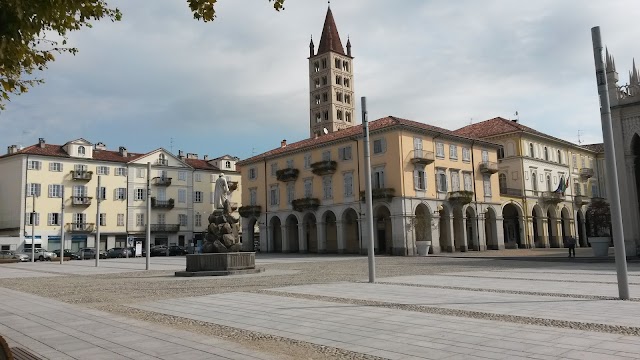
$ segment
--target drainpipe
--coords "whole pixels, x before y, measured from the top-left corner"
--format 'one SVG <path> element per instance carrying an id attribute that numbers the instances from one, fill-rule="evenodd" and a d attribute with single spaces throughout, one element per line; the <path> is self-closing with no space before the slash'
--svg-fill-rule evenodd
<path id="1" fill-rule="evenodd" d="M 263 158 L 264 166 L 264 174 L 265 180 L 264 178 L 265 200 L 265 226 L 267 239 L 266 240 L 266 247 L 267 247 L 266 251 L 268 254 L 269 250 L 269 240 L 268 242 L 269 237 L 268 210 L 269 209 L 268 204 L 268 196 L 267 175 L 266 157 Z"/>
<path id="2" fill-rule="evenodd" d="M 478 251 L 480 250 L 480 239 L 479 216 L 478 207 L 477 194 L 475 180 L 475 170 L 474 151 L 474 147 L 476 140 L 472 140 L 471 151 L 472 174 L 472 182 L 474 197 L 474 205 L 476 213 L 476 236 Z M 486 222 L 485 225 L 486 228 Z M 486 238 L 485 241 L 486 243 Z"/>
<path id="3" fill-rule="evenodd" d="M 362 215 L 362 203 L 360 200 L 360 169 L 359 146 L 358 137 L 352 137 L 351 140 L 355 141 L 356 145 L 357 172 L 357 192 L 354 194 L 358 200 L 358 216 Z M 361 221 L 358 221 L 359 248 L 362 249 L 362 234 Z"/>
<path id="4" fill-rule="evenodd" d="M 405 177 L 403 151 L 403 135 L 405 131 L 401 130 L 400 138 L 401 142 L 400 146 L 402 147 L 400 152 L 401 156 L 401 177 L 402 181 L 401 186 L 401 190 L 402 198 L 401 196 L 402 210 L 404 214 L 406 199 L 404 189 L 405 191 Z M 408 248 L 406 232 L 403 225 L 402 231 L 405 232 L 404 241 L 405 248 L 404 252 L 405 252 L 404 256 L 408 256 Z M 392 240 L 391 238 L 392 246 L 392 255 L 393 253 L 393 232 L 392 235 Z M 393 225 L 392 228 L 393 230 Z"/>
<path id="5" fill-rule="evenodd" d="M 27 195 L 28 173 L 29 155 L 27 155 L 26 159 L 26 163 L 24 164 L 25 168 L 25 178 L 24 195 L 25 193 L 24 199 L 22 215 L 26 214 L 26 208 L 28 193 Z M 25 235 L 26 231 L 26 218 L 24 218 L 20 225 L 20 238 L 24 241 L 22 242 L 26 243 Z M 31 243 L 32 248 L 35 246 L 34 241 L 34 237 L 32 233 L 32 245 Z M 24 244 L 23 246 L 23 251 L 24 249 Z"/>
<path id="6" fill-rule="evenodd" d="M 526 185 L 524 175 L 525 170 L 524 163 L 524 152 L 522 148 L 522 133 L 520 133 L 520 139 L 519 143 L 521 164 L 522 174 L 521 182 L 522 184 L 522 196 L 524 209 L 523 210 L 523 225 L 526 239 L 527 237 L 528 240 L 530 236 L 529 232 L 528 223 L 529 214 L 528 209 L 528 204 L 526 190 Z M 531 239 L 530 246 L 531 248 L 535 248 L 535 239 Z M 533 224 L 534 228 L 536 225 L 534 222 Z M 569 171 L 569 177 L 570 175 L 570 169 Z M 521 239 L 523 242 L 525 239 Z"/>

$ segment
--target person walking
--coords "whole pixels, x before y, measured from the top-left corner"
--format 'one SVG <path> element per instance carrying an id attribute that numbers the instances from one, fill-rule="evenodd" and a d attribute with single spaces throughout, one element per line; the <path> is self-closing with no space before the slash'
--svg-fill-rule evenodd
<path id="1" fill-rule="evenodd" d="M 567 245 L 569 252 L 569 256 L 567 257 L 574 257 L 575 259 L 575 253 L 576 239 L 573 237 L 568 237 L 566 240 L 566 247 Z"/>

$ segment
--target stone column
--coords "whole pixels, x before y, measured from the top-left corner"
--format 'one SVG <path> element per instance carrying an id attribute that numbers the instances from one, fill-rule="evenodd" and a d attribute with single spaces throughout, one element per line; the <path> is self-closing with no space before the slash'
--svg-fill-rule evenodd
<path id="1" fill-rule="evenodd" d="M 550 243 L 549 240 L 551 235 L 553 234 L 549 234 L 549 230 L 548 223 L 549 219 L 545 217 L 541 219 L 542 227 L 542 232 L 538 231 L 538 232 L 541 237 L 541 242 L 544 248 L 548 248 L 550 247 Z M 533 226 L 536 226 L 535 222 Z"/>
<path id="2" fill-rule="evenodd" d="M 318 254 L 322 254 L 327 252 L 326 243 L 327 245 L 326 232 L 326 223 L 324 222 L 319 222 L 321 223 L 316 223 L 317 231 L 317 250 Z"/>
<path id="3" fill-rule="evenodd" d="M 242 224 L 242 231 L 243 235 L 242 244 L 242 250 L 245 251 L 253 251 L 253 237 L 250 239 L 247 238 L 253 233 L 253 229 L 248 226 L 249 225 L 249 221 L 244 221 Z"/>
<path id="4" fill-rule="evenodd" d="M 439 223 L 440 219 L 439 215 L 432 215 L 429 232 L 431 230 L 431 246 L 433 254 L 437 254 L 441 252 L 440 243 L 440 230 Z"/>
<path id="5" fill-rule="evenodd" d="M 338 220 L 337 222 L 336 220 L 337 238 L 337 250 L 338 254 L 344 254 L 346 251 L 346 243 L 344 233 L 344 225 L 342 221 Z"/>
<path id="6" fill-rule="evenodd" d="M 457 242 L 458 244 L 454 246 L 457 251 L 464 252 L 468 251 L 467 236 L 466 220 L 466 216 L 467 215 L 463 214 L 457 226 L 458 230 L 457 235 L 454 231 L 454 244 L 456 244 L 456 236 L 461 237 Z M 454 223 L 454 228 L 456 227 Z"/>
<path id="7" fill-rule="evenodd" d="M 305 225 L 304 221 L 298 224 L 298 244 L 299 253 L 308 253 L 307 241 L 306 234 Z"/>
<path id="8" fill-rule="evenodd" d="M 495 234 L 498 250 L 502 250 L 505 249 L 504 236 L 503 218 L 501 217 L 497 217 L 495 223 L 495 228 L 491 230 L 495 233 Z"/>
<path id="9" fill-rule="evenodd" d="M 637 219 L 639 219 L 640 215 L 637 203 L 638 199 L 637 194 L 635 170 L 635 156 L 626 156 L 626 161 L 627 167 L 626 171 L 627 175 L 628 196 L 621 196 L 627 199 L 627 204 L 629 204 L 625 210 L 623 203 L 621 204 L 623 213 L 628 211 L 631 218 L 636 220 L 630 222 L 628 231 L 624 230 L 625 237 L 624 235 L 625 248 L 627 256 L 632 256 L 636 254 L 636 243 L 640 238 L 640 225 Z M 623 227 L 627 227 L 626 223 Z"/>
<path id="10" fill-rule="evenodd" d="M 259 224 L 260 232 L 259 236 L 260 242 L 260 252 L 273 252 L 273 244 L 271 240 L 270 242 L 270 237 L 271 237 L 268 230 L 268 226 L 264 224 Z"/>
<path id="11" fill-rule="evenodd" d="M 477 233 L 478 235 L 478 250 L 481 251 L 485 251 L 487 248 L 487 243 L 485 227 L 485 219 L 484 214 L 479 214 L 478 217 Z"/>
<path id="12" fill-rule="evenodd" d="M 281 225 L 281 237 L 282 249 L 282 253 L 288 253 L 290 248 L 288 240 L 288 229 L 287 225 Z"/>
<path id="13" fill-rule="evenodd" d="M 450 235 L 448 239 L 446 238 L 444 239 L 446 244 L 443 250 L 442 248 L 441 251 L 450 252 L 454 252 L 455 248 L 454 241 L 454 235 L 455 237 L 454 231 L 453 216 L 448 216 L 444 215 L 445 221 L 445 225 L 448 229 L 449 235 Z"/>
<path id="14" fill-rule="evenodd" d="M 583 215 L 582 217 L 583 221 L 581 223 L 577 223 L 580 228 L 579 232 L 580 231 L 581 231 L 584 237 L 584 242 L 586 245 L 588 240 L 587 233 L 585 217 Z"/>

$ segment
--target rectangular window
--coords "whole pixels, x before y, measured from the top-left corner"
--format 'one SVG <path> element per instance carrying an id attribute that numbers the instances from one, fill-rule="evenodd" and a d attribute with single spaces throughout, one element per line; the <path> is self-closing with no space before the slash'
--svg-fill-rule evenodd
<path id="1" fill-rule="evenodd" d="M 124 214 L 117 214 L 117 226 L 124 226 Z"/>
<path id="2" fill-rule="evenodd" d="M 591 196 L 595 198 L 599 197 L 599 192 L 597 183 L 592 183 L 591 190 Z"/>
<path id="3" fill-rule="evenodd" d="M 279 199 L 278 186 L 276 185 L 272 185 L 270 189 L 270 205 L 278 205 L 279 203 Z"/>
<path id="4" fill-rule="evenodd" d="M 276 163 L 272 163 L 271 165 L 270 163 L 271 175 L 272 176 L 276 176 L 276 174 L 278 170 L 278 164 Z"/>
<path id="5" fill-rule="evenodd" d="M 376 167 L 378 168 L 373 168 L 372 179 L 372 187 L 375 189 L 380 189 L 385 187 L 384 167 Z"/>
<path id="6" fill-rule="evenodd" d="M 186 181 L 187 177 L 187 172 L 185 171 L 179 171 L 178 174 L 178 180 L 181 181 Z"/>
<path id="7" fill-rule="evenodd" d="M 48 216 L 48 224 L 49 226 L 53 226 L 60 225 L 60 213 L 49 213 Z"/>
<path id="8" fill-rule="evenodd" d="M 257 173 L 256 168 L 250 168 L 249 171 L 249 175 L 248 175 L 250 180 L 254 180 L 257 179 Z"/>
<path id="9" fill-rule="evenodd" d="M 145 198 L 145 190 L 141 188 L 137 188 L 136 187 L 135 192 L 134 200 L 139 201 L 143 201 Z"/>
<path id="10" fill-rule="evenodd" d="M 107 166 L 97 166 L 96 171 L 97 175 L 109 175 L 109 167 Z"/>
<path id="11" fill-rule="evenodd" d="M 186 203 L 186 189 L 178 189 L 178 202 L 181 203 Z"/>
<path id="12" fill-rule="evenodd" d="M 489 154 L 487 150 L 482 150 L 481 154 L 482 158 L 482 162 L 488 162 L 489 160 Z"/>
<path id="13" fill-rule="evenodd" d="M 100 213 L 99 218 L 100 227 L 101 226 L 106 226 L 106 213 Z"/>
<path id="14" fill-rule="evenodd" d="M 145 172 L 146 172 L 144 168 L 137 168 L 136 171 L 136 176 L 139 178 L 144 178 L 145 176 Z"/>
<path id="15" fill-rule="evenodd" d="M 41 168 L 41 161 L 34 160 L 30 160 L 28 163 L 28 169 L 31 170 L 40 170 Z"/>
<path id="16" fill-rule="evenodd" d="M 249 191 L 249 200 L 250 204 L 249 205 L 253 206 L 257 205 L 257 189 L 255 188 L 250 188 Z"/>
<path id="17" fill-rule="evenodd" d="M 106 198 L 106 187 L 100 187 L 98 190 L 98 199 L 101 200 L 105 200 Z"/>
<path id="18" fill-rule="evenodd" d="M 450 159 L 456 160 L 458 159 L 458 155 L 457 146 L 455 145 L 449 145 L 450 155 L 449 154 Z"/>
<path id="19" fill-rule="evenodd" d="M 457 171 L 452 171 L 450 172 L 451 182 L 451 191 L 460 191 L 460 184 L 459 179 L 460 181 L 459 172 Z"/>
<path id="20" fill-rule="evenodd" d="M 49 185 L 48 192 L 48 197 L 51 198 L 58 198 L 62 197 L 62 185 L 58 185 L 54 184 L 53 185 Z"/>
<path id="21" fill-rule="evenodd" d="M 323 179 L 323 191 L 324 199 L 332 199 L 333 195 L 332 194 L 332 177 L 330 176 L 324 176 Z"/>
<path id="22" fill-rule="evenodd" d="M 471 150 L 468 148 L 463 148 L 462 151 L 462 160 L 466 162 L 472 161 L 471 160 Z"/>
<path id="23" fill-rule="evenodd" d="M 304 155 L 304 167 L 305 169 L 309 169 L 311 166 L 311 155 L 312 154 L 308 153 Z"/>
<path id="24" fill-rule="evenodd" d="M 351 146 L 347 146 L 345 147 L 339 148 L 339 159 L 343 161 L 350 160 L 352 159 L 352 148 Z"/>
<path id="25" fill-rule="evenodd" d="M 201 176 L 201 174 L 199 173 L 195 173 L 194 176 L 194 181 L 196 182 L 200 182 L 202 181 Z"/>
<path id="26" fill-rule="evenodd" d="M 304 194 L 305 198 L 311 198 L 312 196 L 312 179 L 305 179 L 304 182 Z"/>
<path id="27" fill-rule="evenodd" d="M 416 166 L 414 170 L 414 186 L 416 190 L 426 190 L 426 182 L 425 169 L 424 165 L 420 166 Z"/>
<path id="28" fill-rule="evenodd" d="M 380 139 L 377 139 L 373 141 L 373 153 L 376 154 L 380 154 L 385 152 L 386 150 L 386 143 L 384 138 Z"/>
<path id="29" fill-rule="evenodd" d="M 74 197 L 83 198 L 87 196 L 87 187 L 85 186 L 79 185 L 75 185 L 73 188 L 73 195 Z"/>
<path id="30" fill-rule="evenodd" d="M 114 171 L 115 176 L 127 176 L 127 169 L 123 167 L 116 167 Z"/>
<path id="31" fill-rule="evenodd" d="M 87 165 L 80 164 L 76 164 L 75 166 L 74 164 L 74 171 L 80 173 L 89 171 Z"/>
<path id="32" fill-rule="evenodd" d="M 492 195 L 491 182 L 490 175 L 484 175 L 483 177 L 484 195 L 485 197 L 490 196 Z"/>
<path id="33" fill-rule="evenodd" d="M 143 226 L 145 225 L 144 218 L 144 214 L 142 213 L 137 213 L 136 216 L 136 226 Z"/>
<path id="34" fill-rule="evenodd" d="M 178 219 L 180 227 L 181 226 L 187 226 L 188 222 L 188 218 L 186 214 L 178 214 Z"/>
<path id="35" fill-rule="evenodd" d="M 289 182 L 286 186 L 287 186 L 287 204 L 291 204 L 292 202 L 295 198 L 295 185 L 293 182 Z"/>
<path id="36" fill-rule="evenodd" d="M 437 142 L 439 143 L 436 143 L 436 156 L 439 158 L 444 158 L 445 156 L 444 149 L 444 145 L 445 144 Z"/>
<path id="37" fill-rule="evenodd" d="M 463 174 L 464 190 L 467 191 L 473 191 L 472 175 L 469 173 L 465 172 Z"/>
<path id="38" fill-rule="evenodd" d="M 437 191 L 441 192 L 447 192 L 448 187 L 446 174 L 444 170 L 438 170 L 436 174 Z"/>
<path id="39" fill-rule="evenodd" d="M 576 169 L 578 168 L 577 155 L 575 154 L 573 154 L 572 157 L 573 168 Z"/>
<path id="40" fill-rule="evenodd" d="M 51 162 L 49 165 L 49 171 L 56 172 L 62 172 L 63 170 L 63 164 L 58 162 Z"/>
<path id="41" fill-rule="evenodd" d="M 331 151 L 329 150 L 325 151 L 323 151 L 322 156 L 322 160 L 325 161 L 331 161 Z"/>
<path id="42" fill-rule="evenodd" d="M 293 159 L 290 159 L 286 161 L 286 166 L 287 168 L 292 169 L 294 167 L 294 163 Z"/>
<path id="43" fill-rule="evenodd" d="M 162 225 L 165 224 L 166 224 L 166 214 L 162 213 L 159 213 L 157 217 L 157 223 Z"/>
<path id="44" fill-rule="evenodd" d="M 200 203 L 202 202 L 203 194 L 201 191 L 195 191 L 194 194 L 194 202 L 196 203 Z"/>
<path id="45" fill-rule="evenodd" d="M 39 197 L 41 194 L 41 184 L 37 183 L 29 183 L 31 184 L 27 184 L 27 190 L 26 188 L 27 196 L 29 196 L 30 197 L 36 195 L 34 196 Z"/>
<path id="46" fill-rule="evenodd" d="M 125 200 L 126 198 L 126 188 L 118 188 L 116 189 L 115 190 L 115 199 L 118 200 Z"/>
<path id="47" fill-rule="evenodd" d="M 82 213 L 74 213 L 72 219 L 77 228 L 83 228 L 86 223 L 86 214 Z"/>
<path id="48" fill-rule="evenodd" d="M 29 212 L 25 214 L 26 225 L 32 225 L 39 226 L 40 218 L 38 213 Z"/>
<path id="49" fill-rule="evenodd" d="M 197 227 L 201 227 L 202 225 L 202 214 L 195 214 L 194 219 L 194 226 Z"/>
<path id="50" fill-rule="evenodd" d="M 344 174 L 344 196 L 347 197 L 352 197 L 353 195 L 353 173 L 349 172 Z"/>

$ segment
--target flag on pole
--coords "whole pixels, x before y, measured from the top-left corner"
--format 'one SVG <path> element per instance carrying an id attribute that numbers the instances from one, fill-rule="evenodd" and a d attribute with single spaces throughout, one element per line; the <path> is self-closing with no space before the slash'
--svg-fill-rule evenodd
<path id="1" fill-rule="evenodd" d="M 564 194 L 566 187 L 564 177 L 561 177 L 559 183 L 558 188 L 553 192 L 557 193 L 561 193 Z"/>

